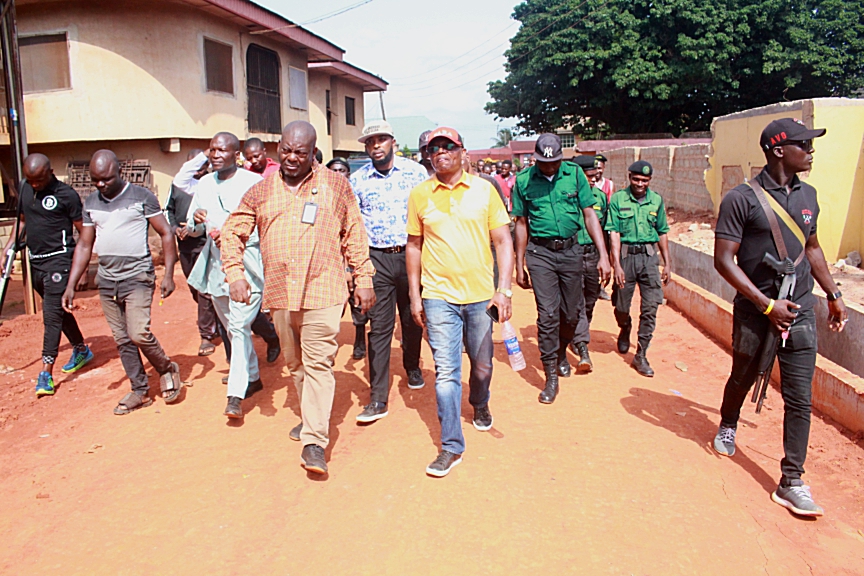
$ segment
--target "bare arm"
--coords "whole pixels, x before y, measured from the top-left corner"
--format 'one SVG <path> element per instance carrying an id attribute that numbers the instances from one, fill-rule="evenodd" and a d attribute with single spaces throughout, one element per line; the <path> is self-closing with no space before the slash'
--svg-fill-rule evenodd
<path id="1" fill-rule="evenodd" d="M 667 234 L 661 234 L 658 241 L 659 249 L 665 265 L 663 267 L 661 274 L 661 280 L 665 285 L 671 280 L 672 270 L 673 268 L 668 243 L 668 238 Z"/>
<path id="2" fill-rule="evenodd" d="M 509 290 L 511 286 L 514 263 L 514 255 L 512 241 L 508 224 L 491 230 L 490 235 L 495 248 L 499 270 L 499 284 L 498 289 Z M 509 320 L 512 315 L 512 300 L 497 290 L 488 306 L 496 305 L 498 309 L 500 323 Z"/>
<path id="3" fill-rule="evenodd" d="M 524 289 L 531 289 L 531 284 L 530 277 L 525 267 L 525 254 L 527 246 L 528 237 L 527 218 L 523 216 L 518 216 L 515 222 L 515 256 L 516 278 L 517 284 Z"/>
<path id="4" fill-rule="evenodd" d="M 610 231 L 611 255 L 615 281 L 619 287 L 623 287 L 625 283 L 625 275 L 621 263 L 621 246 L 620 233 L 615 231 Z"/>
<path id="5" fill-rule="evenodd" d="M 191 160 L 184 163 L 173 180 L 173 184 L 180 190 L 188 194 L 193 185 L 196 174 L 207 161 L 206 153 L 202 152 Z"/>
<path id="6" fill-rule="evenodd" d="M 161 284 L 161 297 L 166 298 L 171 295 L 175 289 L 173 277 L 177 256 L 176 245 L 171 227 L 164 215 L 160 213 L 149 218 L 149 223 L 161 237 L 163 252 L 165 263 L 165 275 Z"/>
<path id="7" fill-rule="evenodd" d="M 75 249 L 66 289 L 62 297 L 62 304 L 64 309 L 68 312 L 74 311 L 74 303 L 75 287 L 88 266 L 92 253 L 92 249 L 95 238 L 95 226 L 82 226 L 78 242 Z"/>
<path id="8" fill-rule="evenodd" d="M 608 285 L 611 278 L 611 267 L 607 253 L 604 234 L 595 210 L 593 207 L 583 208 L 584 222 L 588 233 L 597 248 L 599 256 L 598 269 L 603 286 Z"/>
<path id="9" fill-rule="evenodd" d="M 810 234 L 805 247 L 806 255 L 811 267 L 811 274 L 826 294 L 833 294 L 839 291 L 837 286 L 830 274 L 825 257 L 817 238 L 816 234 Z M 847 312 L 843 299 L 828 301 L 829 315 L 829 327 L 833 330 L 838 332 L 843 330 L 847 321 Z"/>
<path id="10" fill-rule="evenodd" d="M 421 258 L 423 243 L 423 236 L 418 236 L 408 235 L 406 250 L 406 269 L 408 278 L 411 313 L 416 324 L 420 326 L 425 326 L 425 314 L 423 310 L 421 291 L 421 273 L 422 269 Z"/>

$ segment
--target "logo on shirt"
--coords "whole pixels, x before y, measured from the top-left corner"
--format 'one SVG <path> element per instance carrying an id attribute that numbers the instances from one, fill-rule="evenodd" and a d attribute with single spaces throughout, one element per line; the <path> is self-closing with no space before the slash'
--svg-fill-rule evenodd
<path id="1" fill-rule="evenodd" d="M 812 220 L 812 213 L 809 209 L 806 209 L 802 210 L 802 217 L 805 224 L 810 224 Z"/>
<path id="2" fill-rule="evenodd" d="M 56 272 L 51 275 L 51 279 L 53 283 L 58 283 L 62 280 L 62 276 L 60 273 Z"/>
<path id="3" fill-rule="evenodd" d="M 543 156 L 547 158 L 552 158 L 554 155 L 553 151 L 553 147 L 549 146 L 543 148 Z"/>
<path id="4" fill-rule="evenodd" d="M 45 197 L 42 201 L 43 208 L 50 211 L 56 208 L 58 204 L 58 202 L 55 196 L 50 195 Z"/>

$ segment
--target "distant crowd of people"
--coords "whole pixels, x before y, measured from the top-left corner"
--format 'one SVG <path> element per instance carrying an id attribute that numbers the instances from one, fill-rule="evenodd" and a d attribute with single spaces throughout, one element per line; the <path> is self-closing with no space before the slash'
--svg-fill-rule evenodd
<path id="1" fill-rule="evenodd" d="M 115 153 L 100 149 L 88 165 L 95 192 L 84 200 L 54 176 L 47 156 L 32 153 L 25 161 L 21 188 L 22 236 L 10 239 L 5 250 L 17 250 L 25 230 L 35 286 L 42 298 L 45 331 L 36 395 L 54 394 L 53 370 L 63 332 L 72 346 L 72 358 L 60 369 L 67 374 L 81 369 L 94 357 L 73 316 L 76 286 L 84 279 L 93 253 L 98 254 L 99 297 L 131 386 L 113 411 L 122 416 L 154 403 L 141 353 L 158 373 L 161 395 L 168 405 L 182 398 L 180 370 L 150 330 L 151 308 L 157 285 L 147 234 L 151 227 L 161 240 L 165 272 L 158 288 L 162 300 L 175 291 L 174 270 L 178 259 L 197 307 L 198 355 L 212 355 L 221 339 L 228 361 L 226 418 L 244 418 L 243 400 L 264 389 L 252 334 L 266 341 L 268 363 L 282 357 L 299 399 L 301 419 L 288 435 L 302 444 L 301 462 L 308 472 L 324 474 L 336 380 L 333 369 L 341 320 L 349 304 L 354 330 L 353 358 L 368 358 L 370 399 L 355 419 L 366 425 L 388 416 L 391 381 L 390 361 L 398 312 L 405 386 L 417 391 L 427 384 L 419 365 L 424 331 L 434 360 L 441 449 L 425 471 L 431 476 L 443 477 L 462 461 L 465 445 L 461 421 L 463 352 L 469 359 L 468 397 L 477 431 L 492 429 L 493 322 L 507 322 L 512 315 L 512 282 L 534 294 L 539 354 L 546 381 L 538 402 L 553 404 L 572 371 L 587 373 L 595 369 L 589 351 L 595 306 L 611 280 L 618 353 L 628 355 L 631 345 L 631 301 L 638 285 L 641 304 L 632 368 L 643 377 L 655 376 L 647 356 L 673 263 L 667 239 L 669 228 L 663 195 L 650 188 L 654 168 L 643 159 L 628 165 L 626 185 L 619 189 L 604 175 L 606 157 L 580 154 L 567 161 L 558 135 L 540 134 L 530 165 L 514 174 L 512 162 L 471 164 L 462 135 L 445 126 L 419 135 L 420 162 L 398 156 L 393 128 L 384 120 L 366 124 L 359 139 L 371 161 L 353 171 L 345 158 L 333 158 L 324 166 L 313 125 L 299 120 L 285 126 L 273 161 L 261 140 L 220 131 L 205 150 L 191 150 L 162 205 L 151 191 L 123 180 Z M 785 405 L 783 477 L 772 498 L 801 515 L 822 514 L 801 480 L 810 420 L 810 391 L 816 352 L 812 291 L 814 277 L 828 294 L 832 329 L 842 330 L 847 314 L 816 239 L 816 191 L 796 176 L 812 166 L 812 139 L 823 134 L 788 118 L 770 123 L 761 137 L 767 165 L 760 175 L 726 194 L 720 207 L 715 258 L 719 272 L 737 289 L 732 373 L 726 386 L 714 449 L 732 457 L 739 412 L 757 373 L 767 333 L 783 334 L 777 353 Z M 781 273 L 763 265 L 767 253 L 794 264 Z M 785 273 L 799 280 L 790 294 L 778 293 Z M 784 247 L 771 234 L 781 228 Z"/>

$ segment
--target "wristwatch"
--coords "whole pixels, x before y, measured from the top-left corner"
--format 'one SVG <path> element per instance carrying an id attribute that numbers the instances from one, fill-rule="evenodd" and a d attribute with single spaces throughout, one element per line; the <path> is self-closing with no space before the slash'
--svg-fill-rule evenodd
<path id="1" fill-rule="evenodd" d="M 503 290 L 499 288 L 499 289 L 496 290 L 497 293 L 501 293 L 502 294 L 506 297 L 510 299 L 512 299 L 513 292 L 509 289 Z"/>
<path id="2" fill-rule="evenodd" d="M 838 291 L 830 294 L 826 294 L 826 299 L 829 301 L 834 301 L 840 299 L 842 296 L 842 292 Z"/>

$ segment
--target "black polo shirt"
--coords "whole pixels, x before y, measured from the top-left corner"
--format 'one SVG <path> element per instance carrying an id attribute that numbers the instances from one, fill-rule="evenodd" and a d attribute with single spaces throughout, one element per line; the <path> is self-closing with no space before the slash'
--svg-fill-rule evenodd
<path id="1" fill-rule="evenodd" d="M 73 188 L 52 176 L 51 180 L 43 191 L 36 193 L 28 182 L 22 181 L 20 186 L 22 211 L 26 224 L 26 243 L 30 253 L 31 262 L 35 265 L 48 262 L 49 259 L 60 258 L 71 259 L 75 246 L 73 235 L 73 221 L 82 221 L 82 203 L 78 194 Z"/>
<path id="2" fill-rule="evenodd" d="M 729 191 L 721 202 L 715 234 L 717 238 L 733 241 L 740 244 L 737 256 L 737 264 L 758 289 L 769 298 L 778 298 L 780 283 L 774 270 L 762 262 L 765 254 L 770 253 L 775 259 L 779 258 L 767 218 L 753 190 L 745 183 Z M 789 214 L 800 227 L 805 239 L 816 233 L 819 210 L 816 189 L 794 176 L 791 183 L 791 192 L 775 183 L 764 169 L 755 179 Z M 796 286 L 792 300 L 804 309 L 812 308 L 816 301 L 813 291 L 814 283 L 809 262 L 805 256 L 796 269 Z M 789 256 L 794 262 L 804 248 L 781 220 L 780 226 Z M 735 305 L 751 311 L 758 311 L 755 305 L 739 293 L 735 299 Z"/>

